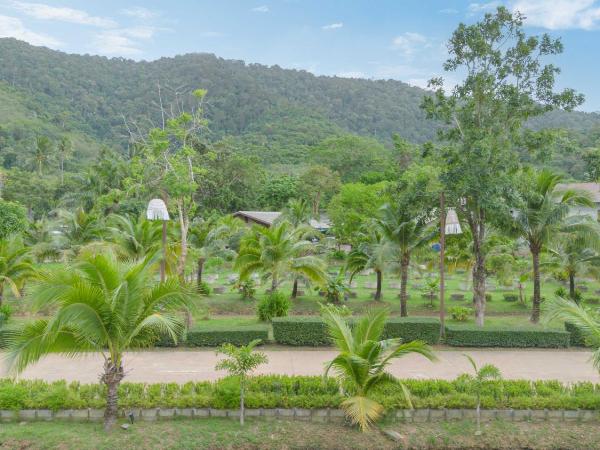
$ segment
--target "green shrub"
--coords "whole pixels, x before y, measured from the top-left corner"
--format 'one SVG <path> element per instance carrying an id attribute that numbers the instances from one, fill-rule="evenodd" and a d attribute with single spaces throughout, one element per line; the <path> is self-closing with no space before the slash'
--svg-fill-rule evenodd
<path id="1" fill-rule="evenodd" d="M 519 298 L 518 294 L 512 293 L 505 293 L 503 296 L 504 301 L 509 302 L 516 302 L 520 299 Z"/>
<path id="2" fill-rule="evenodd" d="M 12 315 L 12 308 L 7 304 L 2 304 L 0 307 L 0 326 L 1 326 L 7 323 Z"/>
<path id="3" fill-rule="evenodd" d="M 270 321 L 274 318 L 287 316 L 288 311 L 291 305 L 291 302 L 288 296 L 283 293 L 278 291 L 275 291 L 268 294 L 261 299 L 257 307 L 257 314 L 259 319 L 266 322 Z"/>
<path id="4" fill-rule="evenodd" d="M 435 318 L 405 318 L 391 318 L 385 325 L 383 335 L 383 339 L 396 338 L 400 338 L 404 342 L 408 342 L 416 340 L 420 340 L 429 344 L 438 344 L 440 337 L 440 329 L 441 325 L 439 319 Z"/>
<path id="5" fill-rule="evenodd" d="M 452 326 L 446 326 L 446 344 L 453 346 L 494 347 L 514 347 L 523 348 L 527 347 L 556 348 L 569 347 L 570 335 L 567 331 L 551 330 L 535 330 L 503 328 L 481 328 L 473 326 L 458 325 Z"/>
<path id="6" fill-rule="evenodd" d="M 273 336 L 275 342 L 285 345 L 300 346 L 326 346 L 331 345 L 326 325 L 320 317 L 287 317 L 285 318 L 276 318 L 272 320 Z"/>
<path id="7" fill-rule="evenodd" d="M 493 298 L 492 294 L 488 292 L 488 293 L 485 294 L 485 296 L 486 302 L 490 302 L 494 299 Z"/>
<path id="8" fill-rule="evenodd" d="M 203 281 L 202 281 L 197 287 L 198 292 L 202 295 L 207 296 L 209 296 L 211 293 L 211 289 L 208 283 Z"/>
<path id="9" fill-rule="evenodd" d="M 241 327 L 218 330 L 189 330 L 184 340 L 180 344 L 181 346 L 192 347 L 219 346 L 226 343 L 230 343 L 236 345 L 246 345 L 255 339 L 259 339 L 263 342 L 268 341 L 268 329 L 264 326 L 258 325 L 253 327 Z M 159 347 L 174 347 L 175 345 L 171 339 L 167 337 L 162 337 L 155 345 Z"/>
<path id="10" fill-rule="evenodd" d="M 473 312 L 472 308 L 460 306 L 454 306 L 449 309 L 449 311 L 453 319 L 457 321 L 462 322 L 466 321 L 471 317 Z"/>
<path id="11" fill-rule="evenodd" d="M 568 296 L 568 292 L 564 286 L 559 286 L 554 292 L 555 296 L 565 298 L 569 297 Z"/>
<path id="12" fill-rule="evenodd" d="M 592 298 L 588 298 L 584 299 L 584 303 L 591 305 L 596 305 L 600 304 L 600 298 L 594 297 Z"/>
<path id="13" fill-rule="evenodd" d="M 245 280 L 236 282 L 235 288 L 241 295 L 243 300 L 248 300 L 253 299 L 256 293 L 256 285 L 255 281 L 251 278 Z"/>
<path id="14" fill-rule="evenodd" d="M 570 345 L 575 346 L 587 346 L 584 336 L 581 332 L 578 327 L 573 324 L 569 322 L 565 322 L 564 325 L 566 331 L 570 333 Z"/>

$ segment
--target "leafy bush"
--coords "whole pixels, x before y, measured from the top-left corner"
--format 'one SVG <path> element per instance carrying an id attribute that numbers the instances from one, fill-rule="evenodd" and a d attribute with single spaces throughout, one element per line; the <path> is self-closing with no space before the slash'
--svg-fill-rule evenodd
<path id="1" fill-rule="evenodd" d="M 209 296 L 211 293 L 211 289 L 208 283 L 203 281 L 202 281 L 197 287 L 198 292 L 202 295 L 207 296 Z"/>
<path id="2" fill-rule="evenodd" d="M 226 343 L 230 343 L 236 345 L 246 345 L 255 339 L 259 339 L 264 342 L 268 340 L 268 330 L 266 326 L 257 325 L 252 327 L 233 327 L 228 329 L 214 330 L 190 330 L 183 341 L 179 343 L 182 346 L 190 347 L 219 346 Z M 155 345 L 159 347 L 175 347 L 174 342 L 168 337 L 162 337 Z"/>
<path id="3" fill-rule="evenodd" d="M 236 283 L 235 288 L 241 293 L 242 299 L 247 300 L 253 299 L 256 293 L 256 285 L 255 281 L 251 278 L 239 281 Z"/>
<path id="4" fill-rule="evenodd" d="M 7 323 L 12 315 L 12 309 L 9 304 L 4 304 L 0 306 L 0 326 L 1 326 Z"/>
<path id="5" fill-rule="evenodd" d="M 570 345 L 575 346 L 587 346 L 584 336 L 581 332 L 578 327 L 573 324 L 569 322 L 565 322 L 564 325 L 566 331 L 570 333 Z"/>
<path id="6" fill-rule="evenodd" d="M 466 321 L 471 317 L 473 312 L 472 308 L 459 306 L 453 306 L 455 307 L 451 307 L 449 311 L 451 315 L 454 320 L 462 322 Z"/>
<path id="7" fill-rule="evenodd" d="M 560 348 L 569 346 L 570 339 L 570 335 L 567 331 L 551 330 L 536 330 L 501 328 L 485 328 L 473 327 L 462 325 L 446 326 L 446 344 L 454 346 L 491 347 L 521 347 Z"/>
<path id="8" fill-rule="evenodd" d="M 555 296 L 566 298 L 568 297 L 568 292 L 564 286 L 559 286 L 554 292 Z"/>
<path id="9" fill-rule="evenodd" d="M 520 299 L 519 298 L 518 294 L 511 293 L 507 293 L 503 295 L 503 297 L 504 301 L 509 302 L 516 302 Z"/>
<path id="10" fill-rule="evenodd" d="M 326 346 L 331 344 L 326 325 L 320 317 L 289 317 L 285 318 L 277 318 L 272 320 L 273 334 L 274 341 L 280 344 L 296 346 Z"/>
<path id="11" fill-rule="evenodd" d="M 286 317 L 291 304 L 291 302 L 288 296 L 281 292 L 277 291 L 273 291 L 262 298 L 257 307 L 257 313 L 259 320 L 267 322 L 276 317 Z"/>

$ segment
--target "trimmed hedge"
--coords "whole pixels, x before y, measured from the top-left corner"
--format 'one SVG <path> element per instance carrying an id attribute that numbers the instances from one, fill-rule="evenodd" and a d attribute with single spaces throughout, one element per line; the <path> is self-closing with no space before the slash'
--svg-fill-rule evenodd
<path id="1" fill-rule="evenodd" d="M 583 347 L 587 346 L 583 335 L 579 329 L 573 324 L 569 322 L 565 322 L 564 325 L 566 331 L 570 333 L 570 345 Z"/>
<path id="2" fill-rule="evenodd" d="M 259 339 L 264 343 L 269 339 L 267 327 L 261 326 L 254 327 L 244 327 L 227 329 L 203 330 L 192 330 L 188 332 L 186 337 L 183 341 L 178 343 L 180 346 L 191 347 L 219 346 L 226 343 L 230 343 L 236 345 L 246 345 L 255 339 Z M 163 337 L 156 342 L 155 346 L 160 347 L 175 347 L 174 341 L 167 337 Z"/>
<path id="3" fill-rule="evenodd" d="M 326 325 L 321 318 L 317 317 L 293 317 L 276 318 L 272 321 L 274 341 L 279 344 L 297 346 L 327 346 L 331 345 Z M 405 342 L 420 340 L 430 344 L 435 344 L 439 342 L 440 320 L 433 318 L 392 318 L 385 324 L 383 339 L 398 338 Z"/>
<path id="4" fill-rule="evenodd" d="M 483 382 L 481 386 L 481 404 L 484 409 L 570 409 L 600 410 L 600 385 L 589 382 L 566 384 L 555 381 L 496 380 Z M 239 407 L 239 379 L 229 377 L 212 382 L 200 382 L 151 384 L 123 382 L 119 388 L 119 407 L 124 409 L 141 408 L 201 408 L 230 409 Z M 265 375 L 249 377 L 245 389 L 246 408 L 339 408 L 344 398 L 335 379 L 331 378 L 325 380 L 320 376 L 296 376 Z M 60 381 L 50 383 L 42 381 L 0 379 L 0 410 L 46 409 L 55 410 L 97 408 L 105 407 L 106 387 L 99 383 L 88 384 Z M 477 384 L 471 376 L 463 375 L 454 380 L 403 380 L 411 394 L 411 399 L 415 408 L 440 409 L 444 408 L 467 409 L 475 408 L 477 401 Z M 372 394 L 375 400 L 382 403 L 386 409 L 407 408 L 406 399 L 402 388 L 396 383 L 388 383 L 373 389 Z"/>
<path id="5" fill-rule="evenodd" d="M 296 346 L 330 346 L 331 342 L 328 335 L 327 327 L 324 322 L 320 317 L 287 317 L 283 318 L 276 318 L 272 319 L 273 337 L 278 344 Z"/>
<path id="6" fill-rule="evenodd" d="M 471 326 L 447 326 L 445 343 L 452 346 L 477 347 L 503 347 L 524 348 L 528 347 L 549 348 L 557 348 L 568 347 L 570 342 L 570 333 L 565 331 L 555 330 L 533 330 L 501 328 L 487 328 L 483 329 Z"/>
<path id="7" fill-rule="evenodd" d="M 400 338 L 404 342 L 408 342 L 416 340 L 420 340 L 430 344 L 438 344 L 440 337 L 440 329 L 441 325 L 439 319 L 433 318 L 391 318 L 386 324 L 384 329 L 383 338 Z"/>

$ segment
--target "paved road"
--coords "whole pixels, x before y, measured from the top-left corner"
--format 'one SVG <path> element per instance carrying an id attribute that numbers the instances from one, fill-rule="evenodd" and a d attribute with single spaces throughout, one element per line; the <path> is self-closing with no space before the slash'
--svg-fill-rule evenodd
<path id="1" fill-rule="evenodd" d="M 591 353 L 585 350 L 516 350 L 464 349 L 460 351 L 436 348 L 437 362 L 431 362 L 418 355 L 412 355 L 392 362 L 390 369 L 393 374 L 402 378 L 428 378 L 451 379 L 472 369 L 463 354 L 468 352 L 478 364 L 491 363 L 499 367 L 504 377 L 512 379 L 556 379 L 564 382 L 585 381 L 600 382 L 600 377 L 589 361 Z M 213 370 L 218 358 L 212 350 L 155 350 L 128 353 L 125 358 L 126 381 L 163 382 L 180 382 L 218 379 L 225 374 Z M 62 379 L 95 383 L 102 368 L 102 357 L 98 354 L 92 354 L 73 359 L 51 354 L 26 370 L 20 377 L 31 379 L 44 379 L 50 381 Z M 269 363 L 259 369 L 256 373 L 300 375 L 321 375 L 325 362 L 332 359 L 335 354 L 333 350 L 266 348 Z M 0 374 L 6 376 L 6 368 L 3 361 Z"/>

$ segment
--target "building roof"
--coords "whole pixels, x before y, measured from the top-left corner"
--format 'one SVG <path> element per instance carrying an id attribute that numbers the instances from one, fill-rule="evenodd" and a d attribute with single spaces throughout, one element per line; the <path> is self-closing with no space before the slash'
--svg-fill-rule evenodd
<path id="1" fill-rule="evenodd" d="M 282 214 L 276 211 L 239 211 L 234 214 L 234 216 L 243 216 L 248 218 L 256 222 L 263 224 L 267 226 L 271 226 L 276 219 Z"/>
<path id="2" fill-rule="evenodd" d="M 565 183 L 557 185 L 557 190 L 568 190 L 566 189 L 579 190 L 584 191 L 590 194 L 592 200 L 596 203 L 600 203 L 600 183 L 588 182 L 590 183 Z"/>

